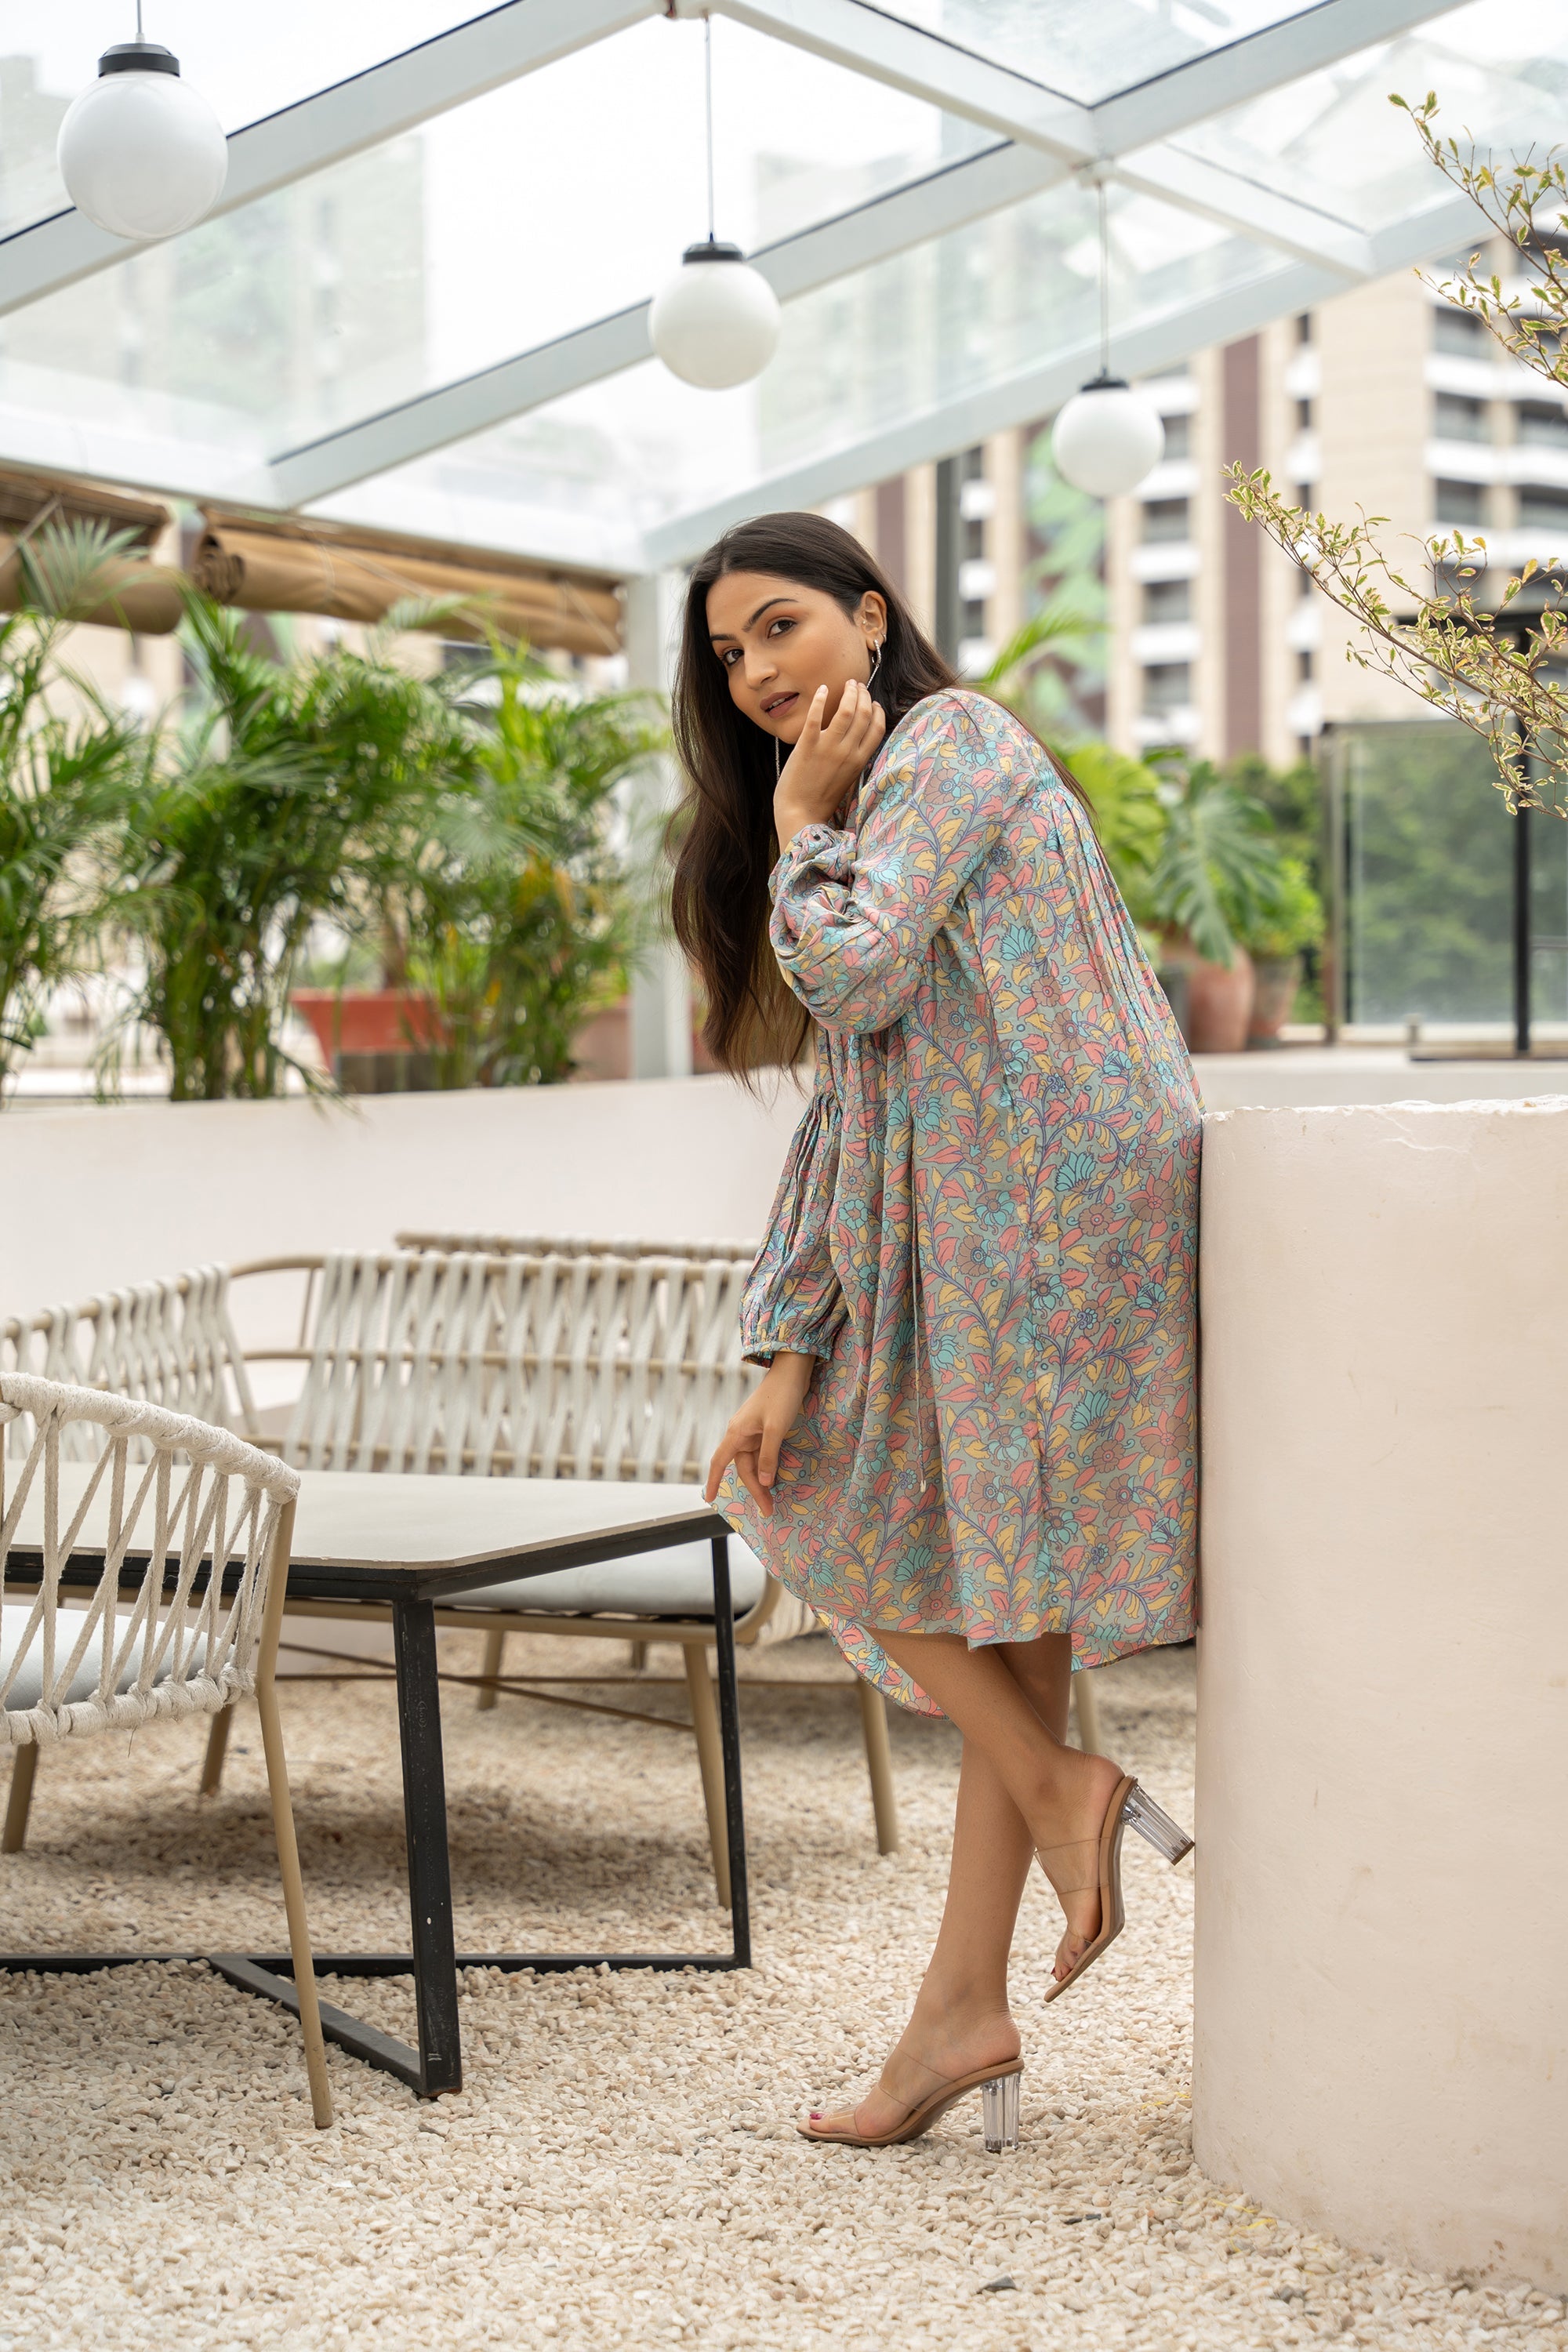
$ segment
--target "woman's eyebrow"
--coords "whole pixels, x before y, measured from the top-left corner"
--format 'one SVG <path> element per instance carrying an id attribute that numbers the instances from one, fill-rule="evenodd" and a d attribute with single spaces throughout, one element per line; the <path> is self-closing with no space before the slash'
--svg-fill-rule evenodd
<path id="1" fill-rule="evenodd" d="M 789 602 L 789 598 L 781 595 L 766 600 L 749 615 L 744 625 L 746 628 L 752 627 L 762 615 L 773 605 Z M 734 633 L 724 631 L 711 631 L 710 643 L 717 643 L 721 638 L 732 637 Z"/>

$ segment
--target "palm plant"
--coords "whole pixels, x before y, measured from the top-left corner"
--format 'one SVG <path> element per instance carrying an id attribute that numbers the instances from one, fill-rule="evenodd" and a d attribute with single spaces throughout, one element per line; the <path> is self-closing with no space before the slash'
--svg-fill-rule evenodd
<path id="1" fill-rule="evenodd" d="M 185 634 L 196 685 L 152 748 L 125 835 L 117 919 L 145 961 L 137 1015 L 161 1032 L 170 1055 L 172 1099 L 269 1097 L 296 1063 L 282 1042 L 289 992 L 312 925 L 325 916 L 353 933 L 374 915 L 389 866 L 408 833 L 428 828 L 430 806 L 462 793 L 474 775 L 473 734 L 447 689 L 395 669 L 380 645 L 359 656 L 339 648 L 284 669 L 246 644 L 243 618 L 192 593 Z"/>
<path id="2" fill-rule="evenodd" d="M 91 959 L 105 904 L 114 835 L 145 753 L 135 723 L 58 665 L 59 640 L 77 614 L 101 604 L 132 535 L 81 523 L 41 532 L 20 551 L 22 609 L 0 617 L 0 1087 L 7 1090 L 41 1025 L 46 1001 Z"/>
<path id="3" fill-rule="evenodd" d="M 626 969 L 647 943 L 650 917 L 647 900 L 630 887 L 627 849 L 614 797 L 620 782 L 656 753 L 664 740 L 661 717 L 647 698 L 633 694 L 577 696 L 529 658 L 525 646 L 494 638 L 478 675 L 493 696 L 478 743 L 479 775 L 471 801 L 431 831 L 413 869 L 418 884 L 409 901 L 409 978 L 430 991 L 445 1035 L 436 1053 L 437 1083 L 446 1086 L 555 1083 L 571 1074 L 573 1039 L 586 1014 L 624 991 Z"/>

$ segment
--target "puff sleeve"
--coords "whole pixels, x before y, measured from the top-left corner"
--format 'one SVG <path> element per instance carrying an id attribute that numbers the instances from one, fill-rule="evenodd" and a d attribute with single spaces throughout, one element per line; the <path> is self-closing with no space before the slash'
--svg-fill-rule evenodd
<path id="1" fill-rule="evenodd" d="M 770 938 L 786 982 L 821 1024 L 835 1031 L 872 1034 L 896 1022 L 916 995 L 935 938 L 969 878 L 998 842 L 1011 811 L 1036 787 L 1041 768 L 1038 748 L 1005 709 L 979 696 L 950 690 L 920 704 L 890 740 L 868 794 L 869 804 L 856 833 L 813 823 L 798 832 L 770 874 Z"/>
<path id="2" fill-rule="evenodd" d="M 795 1130 L 773 1201 L 767 1232 L 742 1293 L 741 1319 L 743 1360 L 765 1366 L 780 1349 L 828 1357 L 847 1311 L 829 1251 L 830 1224 L 840 1153 L 840 1113 L 825 1055 L 819 1055 L 813 1096 Z"/>

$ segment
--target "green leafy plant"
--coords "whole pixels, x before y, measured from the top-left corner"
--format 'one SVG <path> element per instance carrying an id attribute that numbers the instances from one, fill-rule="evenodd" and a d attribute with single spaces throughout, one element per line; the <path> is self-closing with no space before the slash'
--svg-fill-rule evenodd
<path id="1" fill-rule="evenodd" d="M 1230 467 L 1230 501 L 1310 573 L 1317 586 L 1361 625 L 1361 636 L 1347 646 L 1347 659 L 1395 678 L 1436 709 L 1486 738 L 1509 809 L 1550 805 L 1568 816 L 1568 616 L 1553 571 L 1531 560 L 1504 583 L 1494 612 L 1475 602 L 1489 561 L 1486 540 L 1457 532 L 1419 542 L 1425 577 L 1389 560 L 1376 536 L 1389 518 L 1364 514 L 1350 524 L 1291 506 L 1276 491 L 1269 472 Z M 1466 269 L 1435 289 L 1456 307 L 1478 318 L 1511 357 L 1561 390 L 1568 387 L 1568 258 L 1560 241 L 1568 207 L 1568 164 L 1555 151 L 1538 163 L 1528 155 L 1501 170 L 1436 131 L 1437 99 L 1431 93 L 1417 106 L 1394 94 L 1390 102 L 1408 113 L 1431 162 L 1479 207 L 1490 231 L 1516 248 L 1530 291 L 1510 293 L 1473 253 Z M 1517 602 L 1528 587 L 1542 593 L 1541 609 L 1526 612 Z"/>
<path id="2" fill-rule="evenodd" d="M 400 856 L 431 831 L 431 808 L 462 797 L 474 774 L 473 732 L 441 682 L 424 682 L 394 667 L 381 645 L 360 656 L 341 648 L 283 668 L 246 643 L 243 618 L 192 593 L 184 637 L 196 681 L 184 706 L 152 741 L 123 834 L 117 917 L 145 966 L 134 1015 L 160 1032 L 170 1055 L 173 1100 L 271 1096 L 292 1067 L 314 1086 L 321 1080 L 292 1059 L 282 1042 L 289 993 L 312 925 L 325 916 L 352 934 L 378 913 Z"/>
<path id="3" fill-rule="evenodd" d="M 1260 929 L 1282 907 L 1285 864 L 1268 809 L 1208 762 L 1170 762 L 1163 765 L 1160 794 L 1168 820 L 1149 882 L 1147 904 L 1155 924 L 1187 940 L 1201 959 L 1229 968 L 1238 941 Z"/>
<path id="4" fill-rule="evenodd" d="M 9 1087 L 41 1027 L 50 995 L 93 963 L 113 865 L 115 835 L 145 752 L 135 722 L 59 665 L 60 640 L 75 617 L 102 605 L 122 569 L 132 535 L 80 524 L 43 530 L 19 551 L 21 607 L 0 617 L 0 1087 Z"/>
<path id="5" fill-rule="evenodd" d="M 1321 945 L 1326 929 L 1323 903 L 1301 858 L 1287 855 L 1281 856 L 1274 903 L 1267 912 L 1239 929 L 1241 942 L 1255 959 L 1269 961 L 1288 959 Z"/>
<path id="6" fill-rule="evenodd" d="M 1169 823 L 1159 774 L 1152 766 L 1097 740 L 1058 751 L 1089 800 L 1100 840 L 1128 909 L 1141 930 L 1152 929 L 1156 921 L 1152 898 L 1152 882 Z"/>
<path id="7" fill-rule="evenodd" d="M 435 1052 L 437 1084 L 449 1087 L 560 1082 L 573 1068 L 573 1041 L 585 1016 L 624 992 L 627 968 L 647 943 L 647 900 L 634 888 L 613 798 L 621 781 L 663 746 L 662 717 L 648 698 L 633 694 L 579 696 L 528 658 L 525 647 L 495 638 L 476 678 L 495 695 L 477 736 L 478 775 L 466 840 L 448 824 L 428 838 L 414 868 L 418 887 L 409 897 L 408 978 L 431 993 L 445 1037 Z"/>

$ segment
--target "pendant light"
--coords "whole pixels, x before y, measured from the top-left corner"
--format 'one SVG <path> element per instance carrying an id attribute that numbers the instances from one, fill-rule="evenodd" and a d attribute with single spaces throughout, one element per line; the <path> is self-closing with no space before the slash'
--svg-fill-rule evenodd
<path id="1" fill-rule="evenodd" d="M 709 389 L 729 388 L 756 378 L 771 360 L 780 337 L 781 313 L 778 299 L 763 276 L 746 263 L 739 247 L 717 240 L 715 230 L 711 48 L 711 22 L 704 18 L 709 235 L 707 240 L 687 247 L 680 268 L 655 297 L 649 314 L 649 332 L 654 350 L 670 372 L 689 384 Z"/>
<path id="2" fill-rule="evenodd" d="M 142 6 L 138 0 L 136 40 L 110 46 L 100 58 L 99 80 L 77 97 L 61 122 L 56 153 L 70 203 L 97 226 L 124 238 L 144 241 L 174 236 L 202 219 L 219 197 L 226 176 L 227 145 L 220 122 L 207 100 L 181 79 L 178 60 L 167 48 L 142 38 Z"/>
<path id="3" fill-rule="evenodd" d="M 1100 322 L 1100 368 L 1096 377 L 1066 403 L 1058 414 L 1052 435 L 1052 456 L 1059 475 L 1075 488 L 1100 498 L 1126 493 L 1142 482 L 1164 453 L 1164 431 L 1161 417 L 1147 397 L 1110 373 L 1109 360 L 1110 254 L 1104 173 L 1096 172 L 1099 216 Z"/>

